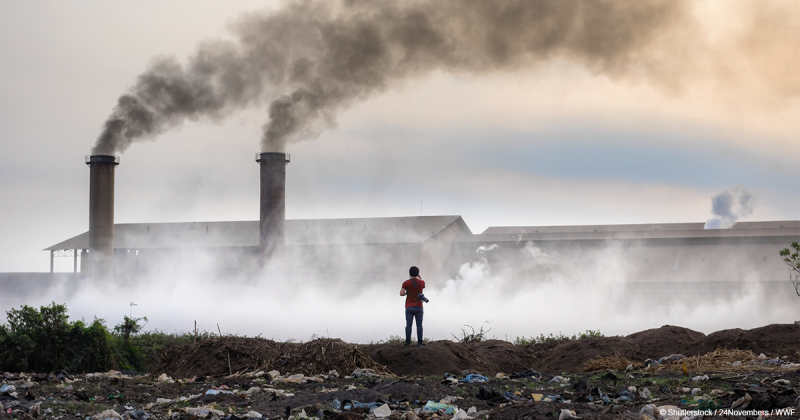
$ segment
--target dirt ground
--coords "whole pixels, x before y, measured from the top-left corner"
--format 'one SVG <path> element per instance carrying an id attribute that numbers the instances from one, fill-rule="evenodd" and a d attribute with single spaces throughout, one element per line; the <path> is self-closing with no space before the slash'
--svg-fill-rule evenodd
<path id="1" fill-rule="evenodd" d="M 457 416 L 484 420 L 527 419 L 558 419 L 566 409 L 583 419 L 642 419 L 640 412 L 651 403 L 656 419 L 658 409 L 695 410 L 696 418 L 758 418 L 758 409 L 774 418 L 800 418 L 800 325 L 772 325 L 750 330 L 726 330 L 707 335 L 680 327 L 666 326 L 625 336 L 563 341 L 521 346 L 497 340 L 466 344 L 440 340 L 423 347 L 405 347 L 401 344 L 354 345 L 335 339 L 321 339 L 302 344 L 278 343 L 258 338 L 224 337 L 168 349 L 157 371 L 144 375 L 128 372 L 111 372 L 85 375 L 5 373 L 0 374 L 5 391 L 0 392 L 0 419 L 56 418 L 71 419 L 101 418 L 172 419 L 223 418 L 320 418 L 324 420 L 357 420 L 377 417 L 373 408 L 386 404 L 391 411 L 390 420 L 449 420 L 453 415 L 422 410 L 427 402 L 446 402 L 464 411 Z M 471 383 L 464 381 L 467 374 L 482 374 L 488 381 Z M 652 361 L 675 354 L 683 354 L 684 359 Z M 735 406 L 739 399 L 748 401 L 745 412 Z M 358 407 L 358 403 L 372 403 L 371 407 Z"/>

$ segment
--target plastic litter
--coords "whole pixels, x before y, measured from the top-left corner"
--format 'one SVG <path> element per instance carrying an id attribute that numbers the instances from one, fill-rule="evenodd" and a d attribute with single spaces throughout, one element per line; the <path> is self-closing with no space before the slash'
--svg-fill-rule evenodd
<path id="1" fill-rule="evenodd" d="M 531 396 L 532 399 L 537 402 L 542 400 L 543 396 L 543 394 L 532 393 Z"/>
<path id="2" fill-rule="evenodd" d="M 703 375 L 701 376 L 697 376 L 692 378 L 692 381 L 696 382 L 709 380 L 709 376 L 707 375 Z"/>
<path id="3" fill-rule="evenodd" d="M 453 417 L 453 420 L 460 420 L 465 419 L 470 416 L 468 416 L 467 412 L 461 409 L 459 409 L 455 414 Z"/>
<path id="4" fill-rule="evenodd" d="M 250 418 L 260 418 L 264 417 L 259 413 L 254 411 L 249 411 L 245 416 L 245 417 Z"/>
<path id="5" fill-rule="evenodd" d="M 478 398 L 482 400 L 490 400 L 501 397 L 500 396 L 500 394 L 496 391 L 492 389 L 486 388 L 485 386 L 481 386 L 477 395 L 477 399 Z"/>
<path id="6" fill-rule="evenodd" d="M 422 411 L 426 411 L 434 413 L 438 412 L 439 410 L 443 410 L 445 414 L 455 414 L 456 410 L 454 406 L 448 404 L 436 403 L 432 401 L 428 401 L 426 405 L 422 409 Z"/>
<path id="7" fill-rule="evenodd" d="M 696 395 L 700 394 L 702 391 L 702 389 L 700 388 L 693 388 L 691 391 L 691 395 L 695 396 Z"/>
<path id="8" fill-rule="evenodd" d="M 391 410 L 389 406 L 389 405 L 384 403 L 384 404 L 374 409 L 372 412 L 376 417 L 381 418 L 389 417 L 391 414 Z"/>
<path id="9" fill-rule="evenodd" d="M 646 387 L 642 389 L 639 394 L 640 397 L 645 400 L 649 399 L 651 395 L 651 391 L 647 388 Z"/>
<path id="10" fill-rule="evenodd" d="M 16 387 L 13 385 L 2 385 L 0 388 L 0 393 L 6 393 L 6 392 L 10 393 L 16 391 Z"/>
<path id="11" fill-rule="evenodd" d="M 643 407 L 640 411 L 640 415 L 645 415 L 653 419 L 656 419 L 656 413 L 657 409 L 656 405 L 652 404 L 648 404 Z"/>
<path id="12" fill-rule="evenodd" d="M 748 407 L 752 400 L 752 398 L 749 393 L 747 393 L 742 397 L 733 402 L 732 406 L 731 404 L 731 409 L 735 410 L 736 409 L 744 410 Z"/>
<path id="13" fill-rule="evenodd" d="M 94 420 L 113 419 L 121 419 L 122 417 L 115 410 L 111 409 L 109 409 L 97 414 L 91 418 Z"/>
<path id="14" fill-rule="evenodd" d="M 461 382 L 472 383 L 487 382 L 490 380 L 486 377 L 481 375 L 475 374 L 469 374 L 463 379 L 459 381 Z"/>
<path id="15" fill-rule="evenodd" d="M 550 380 L 549 383 L 555 382 L 564 385 L 569 384 L 569 379 L 561 376 L 556 376 Z"/>
<path id="16" fill-rule="evenodd" d="M 199 417 L 204 418 L 209 416 L 209 414 L 213 414 L 217 416 L 223 416 L 224 412 L 214 409 L 212 406 L 208 405 L 206 406 L 197 407 L 191 408 L 193 407 L 187 407 L 183 409 L 187 414 Z"/>
<path id="17" fill-rule="evenodd" d="M 352 376 L 355 377 L 375 377 L 380 376 L 372 369 L 355 369 L 353 372 Z"/>
<path id="18" fill-rule="evenodd" d="M 559 420 L 577 419 L 581 418 L 576 416 L 575 412 L 567 409 L 562 409 L 560 414 L 559 416 Z"/>
<path id="19" fill-rule="evenodd" d="M 167 375 L 166 373 L 163 373 L 157 378 L 158 382 L 167 382 L 172 381 L 172 378 Z"/>
<path id="20" fill-rule="evenodd" d="M 215 395 L 220 394 L 220 391 L 218 390 L 212 389 L 208 389 L 205 394 L 210 395 Z"/>
<path id="21" fill-rule="evenodd" d="M 510 376 L 512 379 L 527 378 L 533 377 L 537 378 L 537 379 L 541 377 L 540 373 L 532 369 L 528 369 L 521 372 L 514 373 Z"/>
<path id="22" fill-rule="evenodd" d="M 626 401 L 631 402 L 635 401 L 635 395 L 631 392 L 626 390 L 621 392 L 620 391 L 620 396 L 616 399 L 619 401 Z"/>

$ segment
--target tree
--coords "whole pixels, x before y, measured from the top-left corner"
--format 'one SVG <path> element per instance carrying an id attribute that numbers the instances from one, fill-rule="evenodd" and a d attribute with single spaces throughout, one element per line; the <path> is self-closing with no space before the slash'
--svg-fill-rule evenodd
<path id="1" fill-rule="evenodd" d="M 800 296 L 800 244 L 797 242 L 791 242 L 791 248 L 786 248 L 780 252 L 780 256 L 790 269 L 789 276 L 791 282 L 795 288 L 797 296 Z"/>

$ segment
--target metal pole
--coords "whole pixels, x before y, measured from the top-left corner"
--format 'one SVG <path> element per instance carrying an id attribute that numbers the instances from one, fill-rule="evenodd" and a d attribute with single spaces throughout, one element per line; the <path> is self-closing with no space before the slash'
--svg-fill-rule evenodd
<path id="1" fill-rule="evenodd" d="M 77 273 L 78 271 L 78 250 L 74 248 L 73 253 L 74 267 L 74 271 L 72 272 Z"/>
<path id="2" fill-rule="evenodd" d="M 50 253 L 50 272 L 51 274 L 54 273 L 54 250 L 51 250 Z"/>

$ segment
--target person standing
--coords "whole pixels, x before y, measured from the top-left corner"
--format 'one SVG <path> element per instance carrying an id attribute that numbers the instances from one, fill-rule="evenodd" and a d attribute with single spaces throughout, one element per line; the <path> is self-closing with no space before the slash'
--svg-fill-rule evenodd
<path id="1" fill-rule="evenodd" d="M 423 302 L 419 297 L 425 287 L 425 282 L 420 276 L 418 267 L 412 266 L 409 270 L 410 278 L 401 285 L 400 296 L 406 296 L 405 309 L 406 322 L 405 335 L 406 339 L 405 346 L 411 346 L 411 339 L 412 321 L 416 320 L 417 342 L 419 347 L 424 346 L 422 321 L 423 319 Z"/>

